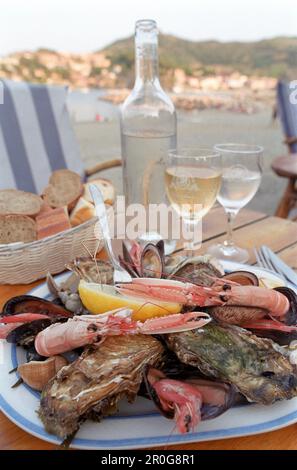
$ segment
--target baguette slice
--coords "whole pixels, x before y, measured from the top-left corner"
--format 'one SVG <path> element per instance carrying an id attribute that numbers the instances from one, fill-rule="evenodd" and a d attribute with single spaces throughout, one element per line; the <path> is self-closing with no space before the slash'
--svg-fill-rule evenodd
<path id="1" fill-rule="evenodd" d="M 0 244 L 6 244 L 18 242 L 22 242 L 26 243 L 34 241 L 37 239 L 37 230 L 35 221 L 31 218 L 27 216 L 21 215 L 5 215 L 0 217 Z"/>
<path id="2" fill-rule="evenodd" d="M 71 228 L 67 208 L 63 207 L 61 208 L 57 208 L 43 213 L 36 218 L 37 230 L 37 236 L 38 240 L 47 237 L 51 236 L 69 229 Z"/>
<path id="3" fill-rule="evenodd" d="M 84 192 L 83 197 L 89 202 L 93 203 L 93 201 L 89 188 L 90 184 L 94 184 L 101 190 L 105 204 L 112 205 L 114 204 L 115 198 L 115 189 L 112 183 L 107 179 L 99 178 L 101 179 L 96 179 L 85 184 L 84 187 Z"/>
<path id="4" fill-rule="evenodd" d="M 32 193 L 22 191 L 14 189 L 6 189 L 4 190 L 0 190 L 0 215 L 8 215 L 12 214 L 19 215 L 25 215 L 34 217 L 39 213 L 42 205 L 42 199 L 38 196 Z"/>
<path id="5" fill-rule="evenodd" d="M 58 208 L 62 207 L 67 206 L 69 211 L 74 207 L 77 201 L 81 195 L 83 191 L 83 186 L 81 182 L 81 177 L 76 173 L 66 169 L 54 171 L 49 180 L 49 184 L 43 192 L 43 197 L 46 204 L 53 208 Z"/>
<path id="6" fill-rule="evenodd" d="M 94 205 L 89 202 L 82 197 L 78 200 L 78 201 L 75 207 L 72 211 L 70 217 L 70 222 L 73 227 L 77 226 L 96 216 Z"/>

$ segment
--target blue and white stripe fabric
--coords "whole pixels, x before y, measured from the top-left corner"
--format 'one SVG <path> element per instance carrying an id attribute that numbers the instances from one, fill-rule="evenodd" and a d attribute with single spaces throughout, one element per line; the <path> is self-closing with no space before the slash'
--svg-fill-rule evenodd
<path id="1" fill-rule="evenodd" d="M 66 103 L 67 87 L 50 86 L 3 80 L 3 102 L 0 106 L 0 189 L 13 188 L 39 193 L 45 188 L 52 172 L 58 169 L 67 168 L 76 172 L 83 177 L 84 171 L 78 146 L 71 123 Z"/>
<path id="2" fill-rule="evenodd" d="M 293 102 L 291 98 L 292 94 L 292 90 L 289 83 L 283 81 L 279 81 L 277 88 L 277 108 L 278 114 L 281 120 L 284 133 L 287 138 L 297 138 L 297 105 Z M 293 143 L 289 145 L 291 153 L 297 153 L 297 143 Z"/>

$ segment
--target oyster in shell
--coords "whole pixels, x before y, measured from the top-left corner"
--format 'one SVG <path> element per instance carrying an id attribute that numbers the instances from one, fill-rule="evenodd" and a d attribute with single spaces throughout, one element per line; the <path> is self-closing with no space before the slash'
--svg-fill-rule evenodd
<path id="1" fill-rule="evenodd" d="M 165 269 L 166 277 L 189 282 L 199 285 L 206 286 L 212 286 L 215 277 L 221 277 L 224 275 L 224 271 L 218 262 L 208 255 L 204 255 L 202 256 L 198 256 L 191 258 L 179 256 L 175 256 L 167 257 L 166 260 Z"/>
<path id="2" fill-rule="evenodd" d="M 139 335 L 129 335 L 107 337 L 99 346 L 87 348 L 77 360 L 68 366 L 64 367 L 45 387 L 42 394 L 39 415 L 47 431 L 62 438 L 69 436 L 79 428 L 80 423 L 89 417 L 99 419 L 104 416 L 115 412 L 119 400 L 125 396 L 131 403 L 136 396 L 141 383 L 146 365 L 156 365 L 161 360 L 164 349 L 161 343 L 151 336 Z"/>
<path id="3" fill-rule="evenodd" d="M 176 354 L 181 361 L 196 367 L 205 375 L 233 384 L 250 401 L 265 404 L 271 404 L 279 400 L 288 399 L 297 396 L 297 381 L 296 368 L 291 365 L 287 357 L 280 353 L 277 345 L 268 339 L 260 338 L 239 327 L 218 325 L 214 323 L 210 323 L 201 329 L 167 335 L 167 344 Z"/>

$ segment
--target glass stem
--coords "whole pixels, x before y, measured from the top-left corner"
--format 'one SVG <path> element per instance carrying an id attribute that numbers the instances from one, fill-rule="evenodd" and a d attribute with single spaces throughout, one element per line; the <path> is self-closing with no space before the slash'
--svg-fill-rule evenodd
<path id="1" fill-rule="evenodd" d="M 236 216 L 236 212 L 230 211 L 226 211 L 227 217 L 227 238 L 224 242 L 224 245 L 228 246 L 232 246 L 234 245 L 233 234 L 233 224 Z"/>
<path id="2" fill-rule="evenodd" d="M 185 220 L 183 221 L 186 232 L 187 238 L 184 245 L 184 249 L 189 257 L 194 257 L 197 247 L 195 241 L 195 231 L 197 228 L 198 223 L 190 223 Z M 189 241 L 189 234 L 191 234 L 191 238 Z"/>

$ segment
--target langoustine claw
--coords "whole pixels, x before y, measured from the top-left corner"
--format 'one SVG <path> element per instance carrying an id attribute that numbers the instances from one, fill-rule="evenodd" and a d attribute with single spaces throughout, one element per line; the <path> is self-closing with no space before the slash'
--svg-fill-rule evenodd
<path id="1" fill-rule="evenodd" d="M 99 342 L 106 336 L 111 336 L 133 334 L 162 334 L 185 331 L 202 327 L 211 321 L 210 317 L 207 313 L 201 312 L 191 312 L 183 314 L 169 315 L 165 317 L 151 319 L 144 322 L 139 322 L 132 319 L 133 310 L 124 308 L 105 313 L 107 314 L 77 316 L 65 323 L 52 325 L 39 333 L 35 340 L 35 346 L 36 350 L 40 355 L 48 357 L 54 355 L 60 354 L 86 345 Z"/>
<path id="2" fill-rule="evenodd" d="M 19 327 L 27 323 L 31 323 L 33 321 L 40 320 L 49 319 L 50 317 L 46 315 L 35 313 L 23 313 L 19 314 L 9 316 L 0 317 L 0 322 L 4 324 L 0 326 L 0 339 L 6 339 L 11 332 L 15 330 Z"/>

